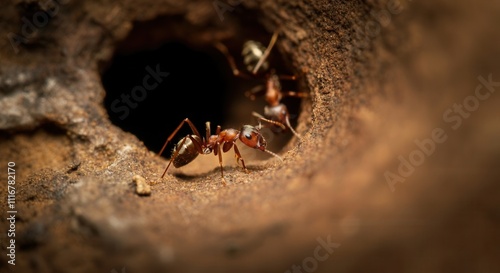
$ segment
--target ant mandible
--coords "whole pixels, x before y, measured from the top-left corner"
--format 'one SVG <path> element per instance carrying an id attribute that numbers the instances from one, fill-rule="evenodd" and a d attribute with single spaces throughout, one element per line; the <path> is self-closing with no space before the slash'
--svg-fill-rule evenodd
<path id="1" fill-rule="evenodd" d="M 264 93 L 267 104 L 264 109 L 264 116 L 256 112 L 252 112 L 253 116 L 272 125 L 275 132 L 285 131 L 288 127 L 292 133 L 300 139 L 300 135 L 294 130 L 290 124 L 289 118 L 290 114 L 285 104 L 281 103 L 283 97 L 295 97 L 302 98 L 307 97 L 306 93 L 290 91 L 282 91 L 281 86 L 280 79 L 285 80 L 296 80 L 296 75 L 278 75 L 273 68 L 268 73 L 269 67 L 269 63 L 267 59 L 278 37 L 279 32 L 277 30 L 273 35 L 266 49 L 260 42 L 251 40 L 246 42 L 243 47 L 242 54 L 247 72 L 243 72 L 238 69 L 234 59 L 225 45 L 220 42 L 215 43 L 215 47 L 224 54 L 232 70 L 234 76 L 245 78 L 257 78 L 262 76 L 262 73 L 265 73 L 266 84 L 257 86 L 249 91 L 246 92 L 246 96 L 253 100 L 260 94 Z"/>
<path id="2" fill-rule="evenodd" d="M 200 154 L 210 154 L 213 152 L 216 157 L 218 154 L 222 180 L 225 185 L 222 161 L 222 152 L 228 152 L 233 146 L 237 163 L 241 163 L 244 171 L 248 173 L 248 170 L 235 142 L 238 140 L 249 147 L 263 151 L 277 158 L 282 161 L 280 156 L 266 149 L 267 143 L 260 131 L 261 125 L 256 127 L 249 125 L 243 125 L 240 130 L 232 129 L 221 130 L 221 126 L 217 126 L 215 134 L 211 136 L 210 126 L 210 122 L 206 122 L 206 136 L 202 137 L 192 122 L 186 117 L 171 134 L 166 141 L 158 155 L 162 154 L 168 144 L 175 136 L 184 124 L 188 124 L 191 129 L 193 134 L 189 134 L 182 138 L 174 147 L 171 158 L 161 177 L 162 179 L 173 162 L 174 167 L 178 168 L 188 164 L 194 160 Z"/>

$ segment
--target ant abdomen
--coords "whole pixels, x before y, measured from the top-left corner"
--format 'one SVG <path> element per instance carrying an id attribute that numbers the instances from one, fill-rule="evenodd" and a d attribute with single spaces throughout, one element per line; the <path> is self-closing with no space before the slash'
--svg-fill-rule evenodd
<path id="1" fill-rule="evenodd" d="M 243 45 L 242 54 L 244 64 L 248 72 L 252 72 L 260 60 L 263 56 L 266 49 L 259 41 L 249 40 Z M 266 61 L 262 63 L 260 68 L 263 71 L 267 71 L 269 67 L 269 63 Z"/>
<path id="2" fill-rule="evenodd" d="M 280 104 L 273 106 L 265 106 L 264 109 L 264 116 L 271 120 L 277 122 L 281 124 L 288 124 L 288 112 L 287 108 L 284 104 L 280 103 Z M 281 126 L 274 124 L 271 127 L 273 131 L 277 133 L 283 132 L 287 129 L 283 129 Z"/>
<path id="3" fill-rule="evenodd" d="M 191 138 L 187 137 L 182 139 L 174 146 L 172 153 L 172 155 L 175 154 L 176 150 L 179 149 L 178 155 L 174 158 L 173 163 L 174 167 L 178 168 L 186 165 L 193 161 L 199 154 L 197 147 L 195 145 L 191 139 Z M 196 141 L 202 141 L 199 137 L 195 135 L 191 135 L 192 138 Z M 181 146 L 180 148 L 178 147 Z"/>

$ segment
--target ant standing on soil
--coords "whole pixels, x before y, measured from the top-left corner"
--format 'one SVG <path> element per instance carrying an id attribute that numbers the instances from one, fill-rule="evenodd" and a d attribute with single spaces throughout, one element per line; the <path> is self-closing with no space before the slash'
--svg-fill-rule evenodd
<path id="1" fill-rule="evenodd" d="M 238 140 L 249 147 L 263 151 L 277 158 L 282 161 L 280 156 L 266 149 L 267 142 L 260 132 L 261 125 L 256 127 L 249 125 L 243 125 L 240 130 L 232 129 L 221 130 L 221 126 L 217 126 L 215 134 L 211 136 L 210 126 L 210 122 L 206 122 L 206 136 L 202 137 L 192 122 L 186 117 L 178 126 L 168 138 L 159 153 L 161 155 L 169 142 L 173 139 L 182 126 L 187 123 L 191 129 L 193 134 L 187 135 L 178 142 L 174 147 L 171 158 L 161 177 L 164 177 L 170 165 L 173 163 L 174 167 L 179 168 L 191 162 L 200 154 L 210 154 L 213 152 L 215 156 L 219 155 L 219 162 L 223 184 L 225 184 L 222 161 L 222 152 L 228 152 L 233 146 L 238 166 L 240 161 L 244 171 L 248 173 L 248 170 L 235 142 Z"/>
<path id="2" fill-rule="evenodd" d="M 281 103 L 282 98 L 286 96 L 302 98 L 307 97 L 306 93 L 290 91 L 282 91 L 281 86 L 280 79 L 285 80 L 296 80 L 296 75 L 278 75 L 273 68 L 268 73 L 269 67 L 269 63 L 267 59 L 278 37 L 278 30 L 273 35 L 269 44 L 266 49 L 260 42 L 249 40 L 244 44 L 242 52 L 243 60 L 246 67 L 247 73 L 240 71 L 237 67 L 234 59 L 225 45 L 220 42 L 215 43 L 215 47 L 224 54 L 231 68 L 234 75 L 240 77 L 249 79 L 262 77 L 263 73 L 267 83 L 264 85 L 259 85 L 244 94 L 254 101 L 256 95 L 264 93 L 267 104 L 264 109 L 264 115 L 252 111 L 252 115 L 260 121 L 264 121 L 271 124 L 274 132 L 279 132 L 284 131 L 288 128 L 296 137 L 301 138 L 299 134 L 294 130 L 290 124 L 289 117 L 289 112 L 285 104 Z"/>

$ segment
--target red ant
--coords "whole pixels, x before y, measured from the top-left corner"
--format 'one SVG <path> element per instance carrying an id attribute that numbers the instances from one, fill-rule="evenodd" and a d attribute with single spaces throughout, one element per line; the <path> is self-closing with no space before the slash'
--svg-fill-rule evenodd
<path id="1" fill-rule="evenodd" d="M 228 152 L 233 146 L 237 163 L 239 166 L 240 160 L 244 171 L 248 173 L 248 170 L 235 142 L 239 140 L 244 144 L 252 148 L 260 150 L 270 154 L 282 161 L 280 156 L 266 149 L 267 143 L 260 132 L 261 126 L 256 127 L 249 125 L 243 125 L 240 130 L 232 129 L 221 130 L 221 126 L 217 126 L 215 135 L 211 135 L 210 126 L 210 122 L 206 122 L 206 136 L 202 137 L 192 122 L 186 117 L 167 139 L 159 153 L 161 155 L 169 142 L 172 140 L 184 124 L 187 123 L 191 129 L 193 134 L 189 134 L 182 138 L 174 147 L 171 158 L 161 177 L 164 177 L 170 165 L 173 163 L 174 167 L 179 168 L 191 162 L 200 154 L 210 154 L 213 152 L 215 156 L 219 155 L 219 162 L 223 183 L 225 184 L 222 161 L 222 152 Z"/>
<path id="2" fill-rule="evenodd" d="M 281 86 L 280 79 L 287 80 L 296 80 L 296 75 L 277 75 L 273 68 L 267 73 L 264 72 L 270 67 L 267 59 L 278 37 L 278 30 L 273 35 L 269 44 L 266 49 L 260 42 L 251 40 L 246 42 L 243 47 L 242 54 L 246 68 L 248 73 L 242 72 L 237 68 L 235 61 L 224 44 L 217 42 L 214 46 L 224 54 L 231 68 L 234 75 L 243 78 L 257 78 L 261 76 L 260 69 L 265 73 L 266 82 L 264 91 L 264 85 L 257 86 L 251 90 L 246 92 L 246 96 L 253 100 L 255 99 L 256 95 L 260 94 L 264 92 L 266 101 L 268 105 L 264 107 L 264 115 L 252 111 L 252 115 L 260 120 L 272 124 L 275 132 L 285 131 L 288 127 L 292 133 L 300 139 L 300 135 L 290 125 L 288 108 L 281 101 L 283 97 L 296 97 L 300 98 L 307 97 L 306 93 L 290 91 L 285 92 L 281 90 Z"/>

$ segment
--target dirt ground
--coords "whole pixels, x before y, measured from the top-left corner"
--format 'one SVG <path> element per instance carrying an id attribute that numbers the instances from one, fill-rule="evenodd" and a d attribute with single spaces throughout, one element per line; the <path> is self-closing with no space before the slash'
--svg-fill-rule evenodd
<path id="1" fill-rule="evenodd" d="M 57 1 L 11 0 L 0 10 L 0 169 L 2 210 L 0 272 L 499 272 L 500 178 L 500 109 L 500 39 L 497 26 L 500 4 L 489 1 L 437 1 L 429 2 L 402 0 L 374 1 L 214 1 L 210 0 L 176 1 Z M 141 137 L 118 126 L 116 112 L 105 107 L 111 91 L 104 88 L 102 78 L 117 56 L 152 50 L 172 40 L 193 48 L 208 47 L 217 41 L 225 41 L 233 52 L 248 38 L 266 42 L 278 27 L 281 31 L 273 54 L 282 56 L 276 65 L 300 76 L 293 88 L 310 95 L 299 101 L 293 121 L 301 137 L 266 135 L 271 149 L 281 155 L 283 162 L 239 145 L 250 173 L 246 173 L 234 162 L 232 150 L 224 155 L 224 173 L 227 185 L 222 185 L 217 156 L 200 156 L 185 168 L 172 168 L 164 178 L 159 178 L 168 162 Z M 202 132 L 204 119 L 222 109 L 224 120 L 212 120 L 213 131 L 216 123 L 229 127 L 252 122 L 250 112 L 261 107 L 231 88 L 226 94 L 195 76 L 176 87 L 184 97 L 167 99 L 158 111 L 174 111 L 140 120 L 134 126 L 149 126 L 144 136 L 159 128 L 168 135 L 183 117 L 191 117 Z M 151 187 L 151 194 L 137 195 L 133 176 L 142 176 Z M 125 119 L 130 127 L 135 112 L 156 100 L 152 95 Z M 165 82 L 176 80 L 181 69 L 173 66 Z M 118 75 L 113 81 L 126 81 L 128 76 Z M 192 100 L 211 92 L 212 98 Z M 205 89 L 189 88 L 197 82 Z M 15 197 L 15 204 L 10 209 L 8 200 Z M 14 225 L 7 217 L 15 215 Z"/>

